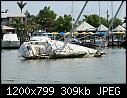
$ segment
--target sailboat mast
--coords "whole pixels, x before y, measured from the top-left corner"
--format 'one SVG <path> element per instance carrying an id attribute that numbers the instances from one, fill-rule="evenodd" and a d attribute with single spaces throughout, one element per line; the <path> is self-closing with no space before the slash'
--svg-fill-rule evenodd
<path id="1" fill-rule="evenodd" d="M 113 1 L 111 1 L 111 5 L 112 17 L 113 19 Z M 112 31 L 113 29 L 113 23 L 112 25 Z"/>
<path id="2" fill-rule="evenodd" d="M 111 27 L 115 20 L 117 15 L 118 15 L 119 12 L 124 2 L 125 1 L 122 1 L 115 15 L 112 20 L 111 24 L 109 25 L 108 32 L 110 31 Z M 102 44 L 103 41 L 102 41 L 96 53 L 95 52 L 95 56 L 97 56 L 99 52 L 100 48 L 101 50 Z M 108 34 L 108 36 L 109 36 L 109 35 Z"/>
<path id="3" fill-rule="evenodd" d="M 73 28 L 72 28 L 69 36 L 71 36 L 73 32 L 74 30 L 75 32 L 76 27 L 80 17 L 81 17 L 81 15 L 83 12 L 88 2 L 87 0 L 84 5 L 79 14 L 79 15 L 76 20 L 74 24 L 73 23 Z M 67 40 L 65 40 L 65 45 L 67 42 Z"/>
<path id="4" fill-rule="evenodd" d="M 83 12 L 88 2 L 89 1 L 86 1 L 82 9 L 79 14 L 79 15 L 76 20 L 76 22 L 75 22 L 71 31 L 72 32 L 76 27 L 80 17 L 81 17 L 81 15 Z"/>
<path id="5" fill-rule="evenodd" d="M 99 26 L 101 24 L 100 17 L 100 2 L 102 1 L 98 1 L 99 11 Z"/>
<path id="6" fill-rule="evenodd" d="M 72 29 L 73 27 L 73 2 L 72 0 L 71 12 L 72 16 L 71 14 L 72 18 Z"/>
<path id="7" fill-rule="evenodd" d="M 112 23 L 111 34 L 112 44 L 113 46 L 113 25 Z M 112 17 L 113 19 L 113 1 L 111 1 L 111 7 Z"/>
<path id="8" fill-rule="evenodd" d="M 110 31 L 111 27 L 113 24 L 116 18 L 116 17 L 118 14 L 124 2 L 125 1 L 122 1 L 114 17 L 110 25 L 109 26 L 108 31 Z"/>
<path id="9" fill-rule="evenodd" d="M 75 31 L 76 27 L 80 17 L 81 17 L 81 15 L 83 12 L 88 2 L 89 1 L 86 1 L 83 7 L 80 12 L 78 17 L 77 18 L 75 23 L 74 24 L 72 29 L 71 30 L 69 37 L 72 36 L 73 31 Z M 64 46 L 63 44 L 62 49 L 66 46 L 67 42 L 67 39 L 65 39 Z"/>

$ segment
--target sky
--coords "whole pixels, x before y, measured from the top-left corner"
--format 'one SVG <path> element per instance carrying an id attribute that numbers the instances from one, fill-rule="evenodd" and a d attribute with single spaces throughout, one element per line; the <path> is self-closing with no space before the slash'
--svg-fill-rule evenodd
<path id="1" fill-rule="evenodd" d="M 85 1 L 23 1 L 27 3 L 28 4 L 24 7 L 23 11 L 24 13 L 27 9 L 29 11 L 31 15 L 37 15 L 41 9 L 42 10 L 44 7 L 45 6 L 50 6 L 50 9 L 54 11 L 58 16 L 63 16 L 65 14 L 69 15 L 69 14 L 73 16 L 73 17 L 75 20 L 78 16 L 82 8 L 85 3 Z M 106 17 L 106 12 L 108 8 L 109 12 L 109 19 L 112 18 L 112 11 L 113 13 L 113 17 L 114 16 L 121 2 L 122 1 L 112 1 L 113 3 L 113 11 L 111 9 L 112 8 L 111 5 L 111 1 L 88 1 L 88 2 L 85 9 L 84 10 L 80 19 L 84 18 L 83 17 L 83 14 L 89 15 L 92 14 L 98 14 L 99 16 L 99 8 L 98 4 L 100 4 L 100 16 L 104 17 L 105 19 Z M 17 4 L 17 1 L 1 1 L 1 11 L 3 11 L 7 9 L 9 10 L 8 13 L 12 13 L 17 14 L 15 13 L 20 13 L 20 10 Z M 123 20 L 126 15 L 126 1 L 124 1 L 124 3 L 117 17 Z M 73 7 L 72 5 L 73 3 Z"/>

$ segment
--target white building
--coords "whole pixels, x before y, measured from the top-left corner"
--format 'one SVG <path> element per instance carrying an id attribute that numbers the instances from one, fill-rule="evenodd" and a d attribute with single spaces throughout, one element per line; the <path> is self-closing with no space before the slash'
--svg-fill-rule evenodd
<path id="1" fill-rule="evenodd" d="M 22 14 L 24 13 L 17 14 L 19 13 L 13 14 L 15 13 L 1 13 L 1 25 L 4 25 L 9 26 L 13 19 L 17 17 L 21 19 L 19 20 L 23 23 L 27 23 L 27 19 L 26 15 Z"/>

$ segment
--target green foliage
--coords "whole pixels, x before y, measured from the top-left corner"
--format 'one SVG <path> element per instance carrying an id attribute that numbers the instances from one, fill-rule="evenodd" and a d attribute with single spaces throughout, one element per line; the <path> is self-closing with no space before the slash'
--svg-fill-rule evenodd
<path id="1" fill-rule="evenodd" d="M 57 14 L 53 12 L 55 11 L 51 10 L 50 11 L 50 7 L 44 7 L 44 9 L 40 10 L 38 15 L 37 16 L 37 22 L 40 26 L 40 29 L 47 30 L 45 31 L 51 32 L 53 30 L 55 21 Z"/>
<path id="2" fill-rule="evenodd" d="M 57 32 L 62 31 L 64 31 L 64 18 L 62 16 L 58 16 L 60 17 L 56 19 L 58 20 L 55 21 L 55 30 L 53 31 L 59 31 Z"/>
<path id="3" fill-rule="evenodd" d="M 25 25 L 24 27 L 24 23 L 21 23 L 21 19 L 19 17 L 13 18 L 12 22 L 9 24 L 14 27 L 18 30 L 24 29 Z"/>
<path id="4" fill-rule="evenodd" d="M 84 20 L 88 23 L 97 28 L 100 24 L 105 24 L 103 25 L 108 26 L 108 23 L 106 19 L 102 17 L 99 18 L 99 16 L 95 14 L 91 15 L 84 15 L 85 19 Z M 100 18 L 100 22 L 99 20 Z"/>
<path id="5" fill-rule="evenodd" d="M 38 16 L 30 15 L 31 14 L 27 11 L 26 10 L 27 19 L 28 21 L 26 26 L 25 24 L 25 28 L 29 31 L 35 31 L 40 29 L 42 30 L 46 30 L 48 32 L 58 31 L 57 32 L 63 31 L 67 32 L 71 30 L 72 26 L 72 19 L 71 15 L 67 15 L 65 14 L 64 16 L 60 16 L 57 18 L 56 19 L 57 15 L 54 11 L 50 9 L 51 8 L 46 6 L 41 10 L 40 10 L 38 14 L 36 15 Z M 84 21 L 85 21 L 93 26 L 97 28 L 100 24 L 102 24 L 106 26 L 107 27 L 109 27 L 110 23 L 111 23 L 112 19 L 111 19 L 107 21 L 107 19 L 102 17 L 97 16 L 99 15 L 93 14 L 91 15 L 84 15 L 84 19 L 79 21 L 78 24 L 80 24 Z M 122 24 L 122 20 L 121 20 L 117 18 L 116 17 L 114 24 L 113 23 L 113 28 L 115 28 L 117 26 Z M 22 4 L 21 11 L 22 13 L 22 8 L 27 4 L 25 3 L 23 4 L 22 0 L 20 3 L 18 2 L 17 1 L 18 5 L 20 4 L 19 8 Z M 15 27 L 17 27 L 16 24 L 15 22 Z M 21 28 L 20 25 L 19 28 Z"/>
<path id="6" fill-rule="evenodd" d="M 119 18 L 116 18 L 113 24 L 113 28 L 115 28 L 119 25 L 122 25 L 122 20 L 118 19 Z M 110 19 L 109 22 L 110 24 L 112 21 L 112 19 Z"/>
<path id="7" fill-rule="evenodd" d="M 108 20 L 102 17 L 97 16 L 99 15 L 93 14 L 91 15 L 84 15 L 84 18 L 86 19 L 82 19 L 93 26 L 97 28 L 100 24 L 102 24 L 106 26 L 106 27 L 110 27 L 109 26 L 112 21 L 112 19 L 111 19 L 107 21 Z M 117 27 L 117 26 L 122 24 L 122 20 L 121 20 L 117 18 L 116 18 L 113 25 L 113 28 Z M 99 21 L 100 18 L 100 23 Z"/>
<path id="8" fill-rule="evenodd" d="M 66 14 L 62 17 L 63 16 L 59 16 L 59 19 L 58 17 L 55 23 L 55 31 L 61 32 L 59 31 L 66 31 L 64 32 L 70 31 L 72 27 L 72 22 L 71 24 L 72 18 L 70 15 L 66 15 Z"/>
<path id="9" fill-rule="evenodd" d="M 26 35 L 26 34 L 21 32 L 25 31 L 26 27 L 26 24 L 25 23 L 21 23 L 21 21 L 20 17 L 17 17 L 15 18 L 11 21 L 10 26 L 14 27 L 15 28 L 16 28 L 17 33 L 16 31 L 18 37 L 21 38 L 21 36 Z"/>

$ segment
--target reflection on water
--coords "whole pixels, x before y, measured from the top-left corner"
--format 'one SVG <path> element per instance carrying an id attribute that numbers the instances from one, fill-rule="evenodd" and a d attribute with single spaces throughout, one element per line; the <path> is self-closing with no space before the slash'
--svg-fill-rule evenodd
<path id="1" fill-rule="evenodd" d="M 1 50 L 1 83 L 6 84 L 4 83 L 15 84 L 38 84 L 36 83 L 43 84 L 54 84 L 65 83 L 70 84 L 68 83 L 81 84 L 93 84 L 104 83 L 108 84 L 121 83 L 126 83 L 126 51 L 124 48 L 119 48 L 117 47 L 113 48 L 108 48 L 106 52 L 106 55 L 102 55 L 104 56 L 98 58 L 94 57 L 85 58 L 81 58 L 53 59 L 34 59 L 28 60 L 21 58 L 18 52 L 18 49 L 10 50 Z"/>

